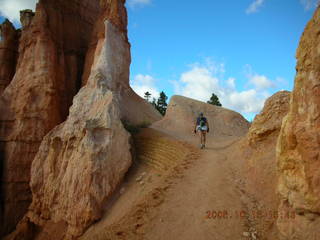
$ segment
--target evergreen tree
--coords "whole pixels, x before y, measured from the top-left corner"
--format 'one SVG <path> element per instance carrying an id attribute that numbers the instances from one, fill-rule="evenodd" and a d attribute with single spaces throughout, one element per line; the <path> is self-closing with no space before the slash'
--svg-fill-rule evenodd
<path id="1" fill-rule="evenodd" d="M 165 115 L 167 108 L 167 102 L 166 102 L 168 98 L 164 92 L 162 91 L 160 94 L 160 95 L 157 101 L 156 108 L 163 116 Z"/>
<path id="2" fill-rule="evenodd" d="M 212 95 L 209 101 L 206 102 L 209 104 L 210 104 L 218 106 L 222 106 L 222 105 L 219 100 L 218 96 L 213 93 L 212 94 Z"/>
<path id="3" fill-rule="evenodd" d="M 151 94 L 151 93 L 147 91 L 147 92 L 144 93 L 144 97 L 149 103 L 149 101 Z"/>

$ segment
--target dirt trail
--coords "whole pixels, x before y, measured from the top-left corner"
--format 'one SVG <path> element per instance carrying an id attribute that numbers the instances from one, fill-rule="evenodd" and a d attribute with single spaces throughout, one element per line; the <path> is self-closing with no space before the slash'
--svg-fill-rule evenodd
<path id="1" fill-rule="evenodd" d="M 241 192 L 241 182 L 239 170 L 242 163 L 237 159 L 228 158 L 230 151 L 233 151 L 239 137 L 218 137 L 209 136 L 205 150 L 198 149 L 197 144 L 198 138 L 194 136 L 168 136 L 165 132 L 160 133 L 158 128 L 156 137 L 163 139 L 160 141 L 168 141 L 167 145 L 178 144 L 172 148 L 179 152 L 185 151 L 186 154 L 183 159 L 176 159 L 176 164 L 170 169 L 161 170 L 153 165 L 143 163 L 137 164 L 129 174 L 124 184 L 121 186 L 118 194 L 110 205 L 104 219 L 88 230 L 81 239 L 132 239 L 171 240 L 217 239 L 221 240 L 228 239 L 252 239 L 244 236 L 251 229 L 247 218 L 243 215 L 242 211 L 246 211 Z M 155 134 L 154 130 L 148 130 L 150 135 Z M 160 149 L 156 155 L 166 152 Z M 150 162 L 156 162 L 156 158 Z"/>

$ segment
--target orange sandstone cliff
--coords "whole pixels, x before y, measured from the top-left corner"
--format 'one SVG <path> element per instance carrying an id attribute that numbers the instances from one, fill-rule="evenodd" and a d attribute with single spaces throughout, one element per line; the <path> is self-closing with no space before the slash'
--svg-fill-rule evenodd
<path id="1" fill-rule="evenodd" d="M 241 172 L 238 177 L 243 180 L 237 180 L 245 210 L 249 212 L 247 222 L 249 232 L 252 238 L 263 239 L 278 239 L 278 233 L 276 223 L 277 219 L 275 215 L 278 207 L 278 198 L 276 193 L 277 177 L 276 144 L 280 132 L 282 121 L 288 112 L 289 108 L 290 92 L 286 91 L 280 91 L 273 95 L 267 99 L 261 112 L 255 118 L 249 129 L 248 134 L 237 144 L 237 148 L 234 153 L 230 153 L 233 159 L 238 159 L 242 162 L 241 167 Z M 264 216 L 257 217 L 257 212 L 261 212 Z"/>
<path id="2" fill-rule="evenodd" d="M 320 8 L 318 8 L 306 28 L 300 41 L 296 56 L 297 58 L 296 75 L 294 87 L 291 98 L 289 112 L 283 122 L 277 146 L 277 159 L 278 169 L 280 177 L 278 185 L 278 190 L 281 200 L 279 208 L 279 212 L 295 211 L 296 215 L 295 219 L 289 223 L 278 219 L 278 225 L 281 235 L 281 239 L 302 239 L 309 240 L 320 239 L 320 135 L 320 33 Z"/>

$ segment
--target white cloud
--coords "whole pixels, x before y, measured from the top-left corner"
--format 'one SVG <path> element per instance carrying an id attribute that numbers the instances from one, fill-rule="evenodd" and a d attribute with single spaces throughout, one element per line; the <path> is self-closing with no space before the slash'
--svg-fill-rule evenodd
<path id="1" fill-rule="evenodd" d="M 260 89 L 264 89 L 272 87 L 276 86 L 275 85 L 272 81 L 265 76 L 263 75 L 258 74 L 253 71 L 251 66 L 248 64 L 246 65 L 245 66 L 245 74 L 248 79 L 250 84 L 251 84 L 256 88 Z"/>
<path id="2" fill-rule="evenodd" d="M 243 91 L 237 92 L 239 91 L 224 92 L 224 95 L 221 100 L 224 106 L 228 107 L 237 111 L 239 111 L 244 114 L 252 113 L 256 113 L 260 112 L 263 107 L 265 100 L 268 96 L 254 89 L 250 89 L 248 90 Z"/>
<path id="3" fill-rule="evenodd" d="M 38 0 L 0 0 L 0 15 L 4 17 L 9 19 L 11 21 L 16 23 L 20 23 L 20 10 L 29 9 L 35 10 L 36 2 L 37 4 Z"/>
<path id="4" fill-rule="evenodd" d="M 148 91 L 150 94 L 151 92 L 151 99 L 154 98 L 156 98 L 156 100 L 159 96 L 159 92 L 156 86 L 155 85 L 156 81 L 152 76 L 148 75 L 137 74 L 131 82 L 131 86 L 132 88 L 139 96 L 144 97 L 144 93 Z"/>
<path id="5" fill-rule="evenodd" d="M 237 79 L 233 78 L 229 78 L 227 81 L 227 86 L 231 89 L 235 89 L 236 85 L 235 84 L 235 80 Z"/>
<path id="6" fill-rule="evenodd" d="M 191 70 L 186 72 L 181 75 L 180 81 L 181 85 L 179 84 L 176 85 L 176 90 L 183 95 L 196 99 L 203 101 L 210 99 L 211 94 L 210 89 L 215 89 L 215 90 L 219 89 L 219 79 L 214 76 L 213 75 L 209 65 L 209 67 L 194 65 Z"/>
<path id="7" fill-rule="evenodd" d="M 306 11 L 311 10 L 317 7 L 320 3 L 320 1 L 318 0 L 300 0 L 300 2 L 304 7 L 304 8 Z"/>
<path id="8" fill-rule="evenodd" d="M 266 77 L 267 76 L 261 75 L 255 74 L 257 75 L 253 75 L 250 79 L 250 83 L 252 83 L 256 88 L 261 89 L 269 88 L 274 86 L 273 82 Z"/>
<path id="9" fill-rule="evenodd" d="M 241 91 L 236 90 L 237 83 L 235 78 L 227 78 L 225 81 L 223 76 L 225 72 L 224 67 L 221 69 L 222 64 L 210 63 L 208 66 L 208 61 L 205 65 L 195 64 L 191 65 L 189 70 L 181 74 L 180 79 L 174 82 L 175 89 L 175 93 L 181 95 L 203 101 L 206 101 L 210 99 L 212 93 L 215 93 L 219 98 L 223 106 L 227 108 L 232 109 L 245 115 L 253 113 L 255 114 L 261 111 L 265 101 L 270 95 L 266 88 L 261 88 L 261 86 L 268 86 L 266 79 L 259 77 L 253 77 L 257 82 L 257 84 L 252 84 L 252 88 Z M 247 78 L 249 84 L 251 79 Z"/>
<path id="10" fill-rule="evenodd" d="M 266 76 L 255 73 L 254 72 L 252 69 L 251 65 L 247 64 L 245 67 L 245 72 L 246 76 L 249 80 L 250 85 L 251 84 L 258 89 L 264 89 L 268 88 L 275 87 L 275 83 L 271 80 L 266 77 Z"/>
<path id="11" fill-rule="evenodd" d="M 128 0 L 127 2 L 128 6 L 133 7 L 131 8 L 138 6 L 142 6 L 147 5 L 151 3 L 151 0 Z"/>
<path id="12" fill-rule="evenodd" d="M 261 8 L 264 2 L 264 0 L 254 0 L 254 2 L 252 2 L 246 10 L 247 15 L 248 14 L 251 14 L 256 12 L 260 9 L 258 8 Z"/>

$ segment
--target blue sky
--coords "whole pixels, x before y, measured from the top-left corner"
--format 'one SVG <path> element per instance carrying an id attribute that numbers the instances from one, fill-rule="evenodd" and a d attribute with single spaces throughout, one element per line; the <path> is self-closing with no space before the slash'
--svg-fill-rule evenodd
<path id="1" fill-rule="evenodd" d="M 156 98 L 162 89 L 170 97 L 175 94 L 183 95 L 204 101 L 208 100 L 212 92 L 218 95 L 223 106 L 241 112 L 249 121 L 260 111 L 266 98 L 280 90 L 292 90 L 295 73 L 295 53 L 302 33 L 306 24 L 311 18 L 316 6 L 316 0 L 236 0 L 232 1 L 210 0 L 193 1 L 145 0 L 127 0 L 129 23 L 129 37 L 132 47 L 131 84 L 135 91 L 142 95 L 146 91 L 150 91 Z M 8 17 L 17 23 L 19 9 L 34 8 L 36 0 L 0 0 L 0 12 L 2 16 Z"/>

